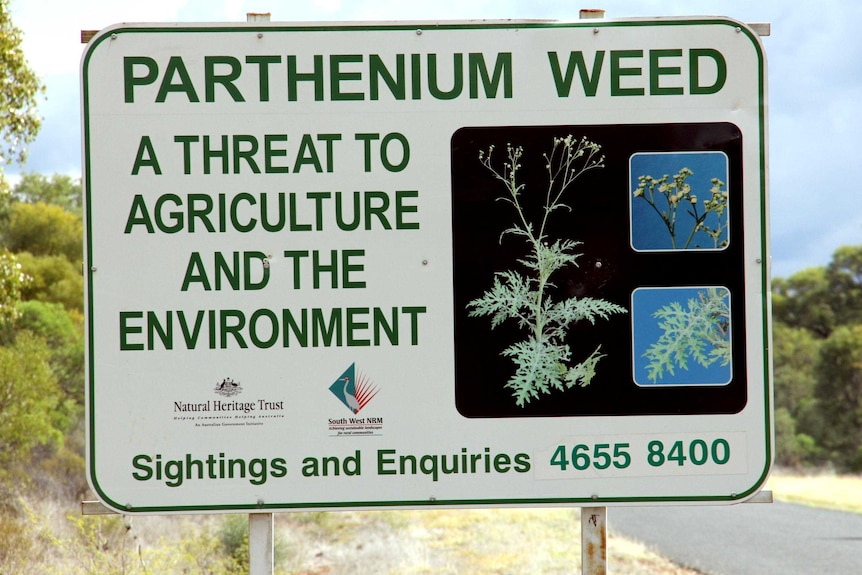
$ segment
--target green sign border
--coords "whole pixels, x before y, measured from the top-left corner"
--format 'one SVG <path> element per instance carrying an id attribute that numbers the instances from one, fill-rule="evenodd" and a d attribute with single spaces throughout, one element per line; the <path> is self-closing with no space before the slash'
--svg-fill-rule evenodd
<path id="1" fill-rule="evenodd" d="M 84 165 L 84 207 L 86 272 L 87 340 L 87 474 L 93 489 L 105 504 L 122 513 L 158 514 L 163 513 L 240 512 L 319 509 L 376 508 L 534 506 L 540 505 L 589 506 L 612 504 L 736 503 L 755 495 L 766 481 L 772 464 L 772 398 L 771 394 L 769 342 L 771 338 L 769 301 L 767 204 L 766 135 L 767 106 L 766 99 L 766 59 L 758 35 L 744 24 L 727 18 L 695 18 L 690 19 L 624 20 L 615 21 L 589 20 L 574 22 L 523 22 L 511 21 L 472 23 L 452 23 L 418 22 L 406 24 L 304 25 L 259 24 L 150 26 L 122 25 L 101 30 L 88 44 L 81 66 L 83 159 Z M 344 32 L 434 30 L 540 29 L 557 28 L 623 28 L 693 26 L 730 26 L 751 40 L 757 56 L 759 135 L 761 276 L 763 347 L 765 462 L 760 476 L 754 485 L 741 493 L 695 496 L 582 497 L 492 499 L 459 499 L 290 503 L 257 503 L 222 505 L 146 506 L 137 507 L 116 502 L 103 491 L 96 475 L 96 434 L 94 417 L 96 406 L 94 387 L 96 366 L 92 336 L 94 303 L 91 288 L 94 273 L 91 238 L 92 220 L 90 197 L 90 131 L 89 98 L 91 89 L 88 68 L 91 57 L 98 46 L 123 34 L 228 33 L 251 33 L 290 32 L 297 33 Z"/>

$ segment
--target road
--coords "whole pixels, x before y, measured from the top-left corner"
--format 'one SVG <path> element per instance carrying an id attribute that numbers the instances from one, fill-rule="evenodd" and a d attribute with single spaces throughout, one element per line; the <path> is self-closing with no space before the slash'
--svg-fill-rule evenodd
<path id="1" fill-rule="evenodd" d="M 856 575 L 862 572 L 862 515 L 819 509 L 784 503 L 752 503 L 728 506 L 609 508 L 607 517 L 609 530 L 642 542 L 674 562 L 710 575 Z M 613 570 L 613 556 L 608 556 L 609 570 Z"/>

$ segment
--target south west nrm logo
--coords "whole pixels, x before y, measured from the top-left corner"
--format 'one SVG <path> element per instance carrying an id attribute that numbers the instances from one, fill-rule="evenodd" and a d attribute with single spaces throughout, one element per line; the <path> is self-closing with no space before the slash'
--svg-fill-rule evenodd
<path id="1" fill-rule="evenodd" d="M 358 414 L 375 396 L 380 391 L 367 376 L 361 372 L 357 372 L 354 362 L 329 386 L 329 390 L 354 414 Z"/>

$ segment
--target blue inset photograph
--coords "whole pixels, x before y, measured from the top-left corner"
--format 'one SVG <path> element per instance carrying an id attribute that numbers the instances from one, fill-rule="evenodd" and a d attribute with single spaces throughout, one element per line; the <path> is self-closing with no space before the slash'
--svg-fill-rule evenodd
<path id="1" fill-rule="evenodd" d="M 729 218 L 727 181 L 729 177 L 728 158 L 723 152 L 671 152 L 635 153 L 629 159 L 629 170 L 631 229 L 631 245 L 636 251 L 721 250 L 727 247 Z"/>
<path id="2" fill-rule="evenodd" d="M 730 293 L 726 287 L 658 287 L 636 289 L 632 295 L 633 357 L 634 382 L 640 386 L 669 386 L 728 385 L 731 380 Z"/>

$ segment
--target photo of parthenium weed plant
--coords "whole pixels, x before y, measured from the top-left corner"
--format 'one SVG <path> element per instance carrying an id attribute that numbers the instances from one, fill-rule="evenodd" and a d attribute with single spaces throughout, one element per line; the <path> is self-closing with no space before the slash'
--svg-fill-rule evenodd
<path id="1" fill-rule="evenodd" d="M 719 250 L 727 248 L 729 216 L 728 206 L 729 196 L 727 187 L 728 175 L 727 156 L 720 152 L 678 152 L 674 153 L 636 153 L 630 158 L 631 214 L 631 240 L 633 249 L 642 251 L 679 250 Z"/>
<path id="2" fill-rule="evenodd" d="M 632 296 L 633 350 L 634 381 L 640 386 L 669 385 L 727 385 L 731 379 L 731 331 L 730 292 L 724 287 L 685 287 L 681 288 L 638 288 Z"/>
<path id="3" fill-rule="evenodd" d="M 736 413 L 747 405 L 746 316 L 742 212 L 744 205 L 741 132 L 730 123 L 689 124 L 476 126 L 457 129 L 450 139 L 451 177 L 454 357 L 454 409 L 467 418 L 552 417 Z M 640 176 L 644 176 L 643 195 L 650 193 L 655 208 L 636 194 Z M 685 341 L 688 328 L 699 330 Z"/>
<path id="4" fill-rule="evenodd" d="M 595 376 L 598 362 L 604 357 L 599 343 L 587 358 L 573 363 L 569 345 L 565 342 L 569 326 L 576 322 L 586 321 L 593 324 L 612 315 L 627 312 L 626 308 L 602 299 L 573 296 L 555 300 L 551 297 L 555 273 L 565 267 L 578 265 L 580 242 L 568 238 L 550 237 L 547 224 L 557 211 L 571 211 L 572 207 L 565 201 L 564 194 L 574 191 L 576 181 L 586 172 L 604 168 L 600 144 L 568 135 L 554 138 L 549 151 L 543 154 L 546 176 L 543 189 L 535 182 L 522 181 L 519 172 L 525 149 L 507 144 L 503 157 L 498 159 L 494 146 L 478 151 L 478 159 L 500 186 L 501 192 L 499 199 L 512 207 L 513 224 L 501 232 L 500 242 L 509 236 L 528 245 L 527 256 L 513 263 L 513 268 L 495 273 L 492 286 L 480 297 L 467 303 L 470 317 L 490 317 L 492 329 L 509 320 L 516 322 L 523 337 L 500 352 L 514 363 L 514 372 L 505 384 L 511 391 L 515 403 L 520 407 L 553 391 L 589 385 Z M 543 198 L 542 208 L 535 220 L 529 218 L 523 207 L 524 198 L 530 195 Z"/>

